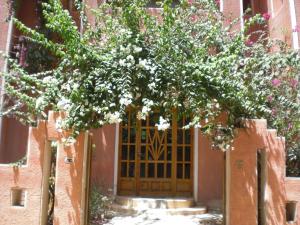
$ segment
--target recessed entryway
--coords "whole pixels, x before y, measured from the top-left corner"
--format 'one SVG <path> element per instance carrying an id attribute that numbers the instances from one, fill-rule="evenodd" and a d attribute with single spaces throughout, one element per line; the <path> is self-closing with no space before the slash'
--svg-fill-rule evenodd
<path id="1" fill-rule="evenodd" d="M 172 196 L 193 197 L 193 144 L 194 134 L 192 129 L 183 129 L 184 126 L 190 123 L 190 118 L 186 117 L 180 117 L 175 113 L 173 113 L 169 128 L 163 131 L 158 130 L 156 124 L 159 123 L 159 113 L 152 113 L 144 120 L 138 120 L 135 112 L 130 109 L 126 120 L 120 124 L 119 133 L 118 172 L 118 195 L 145 196 L 150 196 L 163 197 Z"/>

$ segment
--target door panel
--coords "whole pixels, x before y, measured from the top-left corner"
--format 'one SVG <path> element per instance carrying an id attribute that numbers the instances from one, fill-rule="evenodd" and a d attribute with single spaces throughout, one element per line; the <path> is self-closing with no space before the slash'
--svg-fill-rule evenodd
<path id="1" fill-rule="evenodd" d="M 159 131 L 154 124 L 158 123 L 159 117 L 159 113 L 154 113 L 142 121 L 135 120 L 135 116 L 133 112 L 129 110 L 128 115 L 128 121 L 121 124 L 120 129 L 119 160 L 118 194 L 123 195 L 156 196 L 192 196 L 193 182 L 193 178 L 192 174 L 193 168 L 192 161 L 193 163 L 193 134 L 192 129 L 182 129 L 183 126 L 190 121 L 186 119 L 177 120 L 177 115 L 174 113 L 170 129 L 163 131 Z"/>

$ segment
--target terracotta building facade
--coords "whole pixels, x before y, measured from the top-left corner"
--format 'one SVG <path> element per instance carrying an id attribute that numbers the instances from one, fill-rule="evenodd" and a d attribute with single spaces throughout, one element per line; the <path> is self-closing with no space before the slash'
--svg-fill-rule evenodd
<path id="1" fill-rule="evenodd" d="M 162 134 L 154 127 L 160 113 L 153 113 L 144 121 L 138 121 L 133 112 L 128 112 L 128 119 L 122 123 L 108 126 L 81 134 L 72 146 L 65 146 L 61 140 L 68 134 L 57 131 L 55 127 L 56 121 L 64 115 L 50 111 L 48 121 L 40 121 L 37 127 L 26 127 L 11 118 L 0 118 L 0 225 L 24 224 L 37 225 L 45 225 L 49 204 L 49 177 L 51 173 L 51 163 L 55 160 L 55 200 L 53 221 L 55 225 L 87 225 L 88 191 L 90 186 L 95 185 L 105 192 L 117 196 L 192 198 L 196 204 L 205 205 L 208 209 L 222 211 L 225 225 L 300 225 L 300 178 L 286 178 L 285 173 L 285 138 L 278 137 L 275 130 L 268 130 L 266 120 L 246 120 L 244 129 L 238 129 L 233 145 L 234 151 L 224 152 L 213 150 L 210 141 L 195 128 L 185 130 L 181 127 L 189 122 L 189 118 L 179 118 L 174 112 L 172 126 Z M 246 8 L 251 7 L 253 13 L 269 13 L 268 30 L 270 37 L 282 40 L 296 50 L 299 50 L 300 38 L 297 27 L 300 27 L 300 0 L 220 0 L 220 9 L 228 19 L 242 18 Z M 9 53 L 21 34 L 15 29 L 9 17 L 9 10 L 6 0 L 0 0 L 0 50 Z M 33 28 L 37 25 L 36 0 L 26 0 L 21 3 L 15 16 L 28 26 Z M 63 4 L 72 14 L 79 25 L 78 15 L 72 7 L 72 0 L 63 0 Z M 87 4 L 93 8 L 100 4 L 97 0 L 86 0 Z M 1 71 L 7 71 L 7 63 L 0 60 Z M 52 158 L 52 142 L 56 143 L 55 159 Z M 26 162 L 23 166 L 15 165 L 22 159 Z M 243 19 L 241 19 L 237 29 L 243 27 Z M 92 15 L 88 15 L 91 22 L 93 21 Z"/>

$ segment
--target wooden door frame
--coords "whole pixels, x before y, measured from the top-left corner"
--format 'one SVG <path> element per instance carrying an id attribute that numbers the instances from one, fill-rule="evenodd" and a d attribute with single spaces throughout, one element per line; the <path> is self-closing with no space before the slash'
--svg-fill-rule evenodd
<path id="1" fill-rule="evenodd" d="M 191 128 L 192 133 L 190 134 L 192 135 L 191 142 L 192 147 L 191 150 L 191 158 L 192 156 L 191 163 L 191 174 L 192 188 L 191 193 L 193 198 L 197 203 L 199 183 L 198 185 L 199 177 L 199 171 L 198 173 L 199 165 L 198 159 L 199 155 L 199 129 L 197 128 Z M 120 139 L 121 128 L 119 123 L 117 123 L 115 127 L 115 138 L 114 161 L 114 168 L 113 189 L 113 193 L 116 197 L 118 194 L 119 189 L 119 184 L 120 164 L 119 166 L 121 156 L 119 151 Z M 176 162 L 175 158 L 176 156 L 176 152 L 172 150 L 172 162 L 174 159 L 175 163 L 172 169 L 172 174 L 177 175 L 175 174 L 176 170 Z M 176 141 L 177 141 L 177 129 L 172 129 L 172 143 Z M 138 166 L 135 172 L 137 177 L 139 173 L 139 167 Z M 173 178 L 174 184 L 172 185 L 176 185 L 176 176 L 175 178 L 174 180 Z M 136 145 L 137 149 L 139 146 L 137 143 Z M 174 118 L 174 114 L 173 114 L 172 118 L 173 120 Z M 136 150 L 136 158 L 138 153 Z M 176 190 L 174 189 L 172 188 L 172 190 Z M 138 191 L 137 194 L 139 194 Z M 176 126 L 177 128 L 177 123 Z"/>

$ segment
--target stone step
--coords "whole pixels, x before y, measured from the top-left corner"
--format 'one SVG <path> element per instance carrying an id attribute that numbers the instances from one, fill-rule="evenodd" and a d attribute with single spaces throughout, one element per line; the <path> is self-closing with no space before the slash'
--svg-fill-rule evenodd
<path id="1" fill-rule="evenodd" d="M 191 198 L 147 198 L 135 197 L 117 196 L 115 200 L 116 203 L 122 206 L 135 209 L 136 208 L 140 210 L 153 209 L 168 209 L 185 208 L 189 208 L 194 206 L 194 200 Z"/>
<path id="2" fill-rule="evenodd" d="M 163 209 L 154 209 L 150 210 L 150 213 L 156 214 L 161 213 L 159 214 L 172 215 L 179 215 L 184 216 L 197 215 L 206 214 L 207 212 L 207 208 L 205 207 L 194 207 L 192 208 L 181 208 Z"/>
<path id="3" fill-rule="evenodd" d="M 132 215 L 132 216 L 141 214 L 147 212 L 148 215 L 179 215 L 184 216 L 199 215 L 206 214 L 207 212 L 207 207 L 201 207 L 181 208 L 158 209 L 144 209 L 132 208 L 115 204 L 113 204 L 111 208 L 116 214 L 123 215 Z"/>
<path id="4" fill-rule="evenodd" d="M 168 215 L 160 213 L 151 213 L 146 210 L 136 215 L 130 215 L 124 216 L 120 215 L 113 218 L 107 223 L 104 225 L 221 225 L 223 219 L 221 214 L 212 214 L 190 215 Z M 159 209 L 153 209 L 156 210 L 161 210 Z M 163 211 L 167 209 L 163 209 Z"/>

